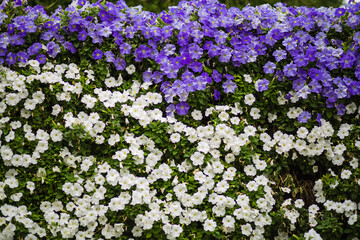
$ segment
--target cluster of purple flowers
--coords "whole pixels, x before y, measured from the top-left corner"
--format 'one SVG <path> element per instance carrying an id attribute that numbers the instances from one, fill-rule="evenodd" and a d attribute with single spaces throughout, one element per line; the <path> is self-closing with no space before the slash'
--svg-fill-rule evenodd
<path id="1" fill-rule="evenodd" d="M 143 80 L 161 85 L 161 90 L 169 104 L 168 112 L 176 111 L 180 115 L 186 114 L 189 108 L 186 104 L 190 92 L 201 91 L 212 85 L 215 100 L 220 99 L 221 94 L 233 93 L 237 87 L 233 76 L 224 71 L 218 72 L 214 66 L 220 65 L 235 69 L 240 66 L 255 62 L 263 66 L 263 74 L 265 78 L 255 81 L 259 92 L 268 90 L 269 80 L 275 77 L 279 80 L 287 80 L 292 82 L 293 89 L 300 98 L 307 98 L 308 94 L 320 94 L 326 98 L 327 107 L 336 107 L 339 100 L 360 94 L 360 61 L 359 54 L 360 34 L 358 30 L 360 25 L 359 4 L 348 4 L 346 8 L 332 9 L 325 8 L 315 9 L 303 7 L 288 7 L 280 2 L 274 8 L 269 5 L 254 7 L 248 6 L 241 10 L 236 8 L 229 9 L 215 0 L 187 1 L 180 2 L 177 8 L 172 8 L 159 14 L 143 11 L 139 8 L 129 8 L 124 1 L 91 4 L 84 0 L 78 0 L 78 6 L 72 5 L 65 9 L 69 20 L 65 26 L 61 25 L 60 8 L 50 18 L 41 6 L 25 8 L 27 15 L 14 17 L 10 24 L 4 25 L 4 19 L 8 17 L 5 13 L 0 13 L 0 27 L 7 30 L 0 33 L 0 64 L 10 65 L 36 58 L 42 65 L 50 58 L 55 58 L 62 50 L 74 53 L 79 50 L 74 47 L 75 42 L 91 42 L 95 47 L 92 53 L 92 60 L 112 63 L 116 70 L 122 71 L 127 67 L 126 57 L 132 56 L 135 62 L 150 61 L 155 64 L 151 70 L 146 69 L 143 74 Z M 40 32 L 40 41 L 31 44 L 25 49 L 30 43 L 25 43 L 26 36 Z M 83 11 L 89 8 L 98 8 L 98 15 L 83 17 Z M 102 49 L 104 42 L 112 42 L 116 44 L 112 49 Z M 36 26 L 35 21 L 40 16 L 48 21 Z M 342 36 L 345 27 L 348 35 L 353 36 L 350 41 Z M 76 36 L 77 40 L 71 43 L 69 36 Z M 264 62 L 260 61 L 260 56 L 266 56 L 268 60 Z M 140 44 L 135 45 L 133 39 L 141 40 Z M 331 31 L 336 34 L 329 35 Z"/>

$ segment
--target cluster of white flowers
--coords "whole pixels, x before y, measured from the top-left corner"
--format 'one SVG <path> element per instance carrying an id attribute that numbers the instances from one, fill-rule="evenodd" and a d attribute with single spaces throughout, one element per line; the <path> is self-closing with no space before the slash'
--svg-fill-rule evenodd
<path id="1" fill-rule="evenodd" d="M 322 155 L 335 167 L 342 167 L 335 183 L 331 187 L 335 189 L 339 181 L 352 179 L 353 169 L 358 169 L 358 160 L 354 157 L 348 162 L 347 147 L 341 142 L 350 135 L 353 125 L 344 122 L 336 129 L 327 121 L 321 119 L 321 125 L 308 129 L 300 126 L 294 135 L 279 130 L 274 133 L 255 125 L 248 124 L 244 115 L 249 114 L 255 121 L 263 115 L 258 108 L 252 107 L 256 100 L 254 94 L 247 94 L 244 99 L 245 105 L 211 107 L 202 112 L 196 109 L 191 112 L 191 117 L 198 123 L 205 117 L 218 119 L 217 125 L 187 125 L 172 117 L 167 117 L 155 106 L 163 101 L 161 94 L 151 92 L 141 93 L 140 89 L 147 90 L 152 84 L 132 80 L 131 88 L 121 91 L 116 88 L 124 84 L 121 74 L 117 79 L 108 75 L 105 81 L 106 88 L 96 88 L 90 93 L 85 91 L 82 76 L 86 79 L 85 84 L 94 81 L 93 70 L 82 71 L 74 64 L 53 65 L 49 62 L 41 69 L 34 61 L 30 63 L 36 70 L 36 74 L 25 77 L 5 68 L 0 68 L 7 76 L 0 82 L 0 114 L 6 113 L 8 107 L 16 106 L 22 109 L 20 118 L 0 117 L 0 129 L 9 129 L 4 133 L 0 130 L 0 137 L 4 134 L 5 142 L 1 142 L 0 155 L 4 165 L 10 168 L 5 175 L 5 180 L 0 183 L 0 200 L 10 198 L 13 203 L 1 206 L 0 226 L 4 225 L 0 238 L 10 239 L 14 237 L 16 227 L 14 221 L 22 223 L 29 231 L 28 239 L 45 236 L 47 231 L 54 235 L 60 234 L 62 238 L 74 238 L 79 239 L 92 238 L 100 228 L 104 239 L 120 238 L 126 228 L 121 218 L 110 223 L 106 215 L 113 212 L 120 213 L 135 206 L 144 206 L 148 209 L 135 217 L 135 226 L 130 230 L 135 238 L 140 236 L 159 222 L 168 239 L 178 239 L 185 227 L 193 222 L 201 222 L 204 230 L 211 232 L 221 228 L 226 233 L 235 232 L 237 221 L 246 223 L 241 225 L 241 233 L 250 239 L 263 239 L 266 226 L 272 224 L 271 212 L 275 209 L 275 184 L 265 170 L 273 165 L 273 160 L 265 157 L 261 152 L 270 152 L 287 157 L 292 153 L 292 160 L 306 156 L 316 173 L 316 157 Z M 69 200 L 65 203 L 55 199 L 43 202 L 38 206 L 42 211 L 46 226 L 42 227 L 30 218 L 32 214 L 25 205 L 15 206 L 23 196 L 23 191 L 7 195 L 8 189 L 13 190 L 25 185 L 31 196 L 39 185 L 33 181 L 19 182 L 16 168 L 30 168 L 42 161 L 42 156 L 48 152 L 50 144 L 59 144 L 66 139 L 65 133 L 72 130 L 80 125 L 96 144 L 114 149 L 111 163 L 98 157 L 82 155 L 72 147 L 75 143 L 70 142 L 55 153 L 56 159 L 51 171 L 55 173 L 61 171 L 57 165 L 62 164 L 70 168 L 74 176 L 71 180 L 64 182 L 60 188 Z M 102 120 L 103 112 L 97 112 L 94 104 L 99 104 L 111 114 L 117 113 L 126 119 L 125 124 L 135 120 L 144 129 L 152 123 L 162 123 L 166 129 L 162 134 L 175 146 L 192 145 L 191 151 L 178 154 L 182 156 L 174 160 L 164 157 L 166 151 L 153 139 L 144 133 L 138 136 L 130 131 L 131 127 L 120 124 L 121 131 L 110 131 L 112 116 Z M 324 206 L 327 211 L 334 211 L 347 217 L 349 226 L 357 222 L 358 203 L 348 200 L 337 202 L 327 199 L 323 190 L 323 183 L 320 179 L 315 182 L 314 190 L 317 203 L 308 208 L 309 227 L 314 228 L 317 224 L 315 219 L 319 212 L 318 204 Z M 38 89 L 30 94 L 25 85 L 35 81 L 48 85 L 51 92 L 56 84 L 60 86 L 54 94 L 58 103 L 52 106 L 51 113 L 55 120 L 51 130 L 28 124 L 31 114 L 46 101 L 45 91 Z M 302 199 L 287 199 L 281 205 L 284 211 L 284 219 L 289 221 L 290 232 L 294 229 L 305 203 Z M 17 152 L 11 144 L 15 138 L 22 138 L 32 144 L 32 154 Z M 256 140 L 263 146 L 258 150 L 254 149 L 247 159 L 242 159 L 243 149 Z M 75 112 L 62 106 L 74 98 L 78 99 L 80 111 Z M 286 114 L 289 119 L 296 119 L 303 109 L 291 107 Z M 35 176 L 44 182 L 48 171 L 39 167 Z M 320 239 L 319 235 L 312 229 L 304 235 L 306 239 Z M 358 108 L 354 102 L 347 106 L 347 114 L 354 114 Z M 118 195 L 110 197 L 106 194 L 109 187 L 119 189 Z M 126 166 L 129 161 L 140 168 L 144 165 L 144 170 L 139 172 Z M 271 123 L 278 115 L 269 113 L 268 118 Z M 182 175 L 194 179 L 190 186 Z M 281 186 L 284 193 L 292 191 L 286 186 Z M 360 148 L 360 140 L 355 140 L 354 145 Z M 285 99 L 280 97 L 279 104 L 286 104 Z M 8 93 L 4 90 L 8 87 L 14 90 Z M 133 67 L 128 67 L 127 71 L 133 73 Z M 205 210 L 198 210 L 203 205 L 207 206 Z M 245 76 L 246 81 L 252 81 L 249 76 Z M 278 238 L 287 234 L 280 232 Z M 159 184 L 165 187 L 158 189 Z"/>

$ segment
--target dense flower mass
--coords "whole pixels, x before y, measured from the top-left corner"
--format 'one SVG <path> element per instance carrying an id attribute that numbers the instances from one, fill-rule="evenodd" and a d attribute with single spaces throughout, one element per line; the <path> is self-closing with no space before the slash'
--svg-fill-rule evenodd
<path id="1" fill-rule="evenodd" d="M 189 239 L 357 239 L 360 235 L 358 216 L 360 193 L 358 158 L 360 151 L 360 54 L 360 4 L 348 4 L 343 9 L 292 7 L 281 4 L 229 9 L 215 0 L 185 1 L 158 14 L 143 11 L 141 7 L 129 7 L 121 0 L 115 4 L 103 1 L 92 4 L 85 0 L 76 0 L 65 9 L 58 8 L 51 16 L 40 6 L 31 7 L 20 1 L 5 1 L 0 6 L 0 239 Z"/>

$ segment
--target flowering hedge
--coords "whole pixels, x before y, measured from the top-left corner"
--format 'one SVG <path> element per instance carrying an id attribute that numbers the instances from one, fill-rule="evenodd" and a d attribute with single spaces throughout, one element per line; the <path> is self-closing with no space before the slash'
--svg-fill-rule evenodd
<path id="1" fill-rule="evenodd" d="M 30 7 L 18 0 L 2 2 L 0 9 L 0 239 L 240 239 L 357 239 L 360 234 L 358 215 L 360 196 L 358 158 L 360 151 L 359 99 L 360 89 L 360 17 L 359 4 L 348 4 L 344 9 L 288 7 L 283 4 L 228 9 L 215 0 L 185 1 L 158 14 L 142 11 L 141 6 L 129 8 L 123 0 L 114 4 L 104 1 L 92 4 L 84 0 L 75 1 L 64 10 L 60 8 L 49 16 L 41 6 Z"/>

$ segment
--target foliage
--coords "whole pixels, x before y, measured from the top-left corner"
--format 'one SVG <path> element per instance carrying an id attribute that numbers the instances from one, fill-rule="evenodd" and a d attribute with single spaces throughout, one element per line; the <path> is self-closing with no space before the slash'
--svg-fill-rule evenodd
<path id="1" fill-rule="evenodd" d="M 359 237 L 358 206 L 360 199 L 358 158 L 360 150 L 359 102 L 360 86 L 359 43 L 360 4 L 350 4 L 343 8 L 326 8 L 288 7 L 283 4 L 239 8 L 228 8 L 216 1 L 181 1 L 178 6 L 157 14 L 145 11 L 138 7 L 128 7 L 124 1 L 94 3 L 82 0 L 64 9 L 57 9 L 50 17 L 41 6 L 31 7 L 23 6 L 21 1 L 2 2 L 0 15 L 0 239 L 86 239 L 145 239 L 352 239 Z"/>

